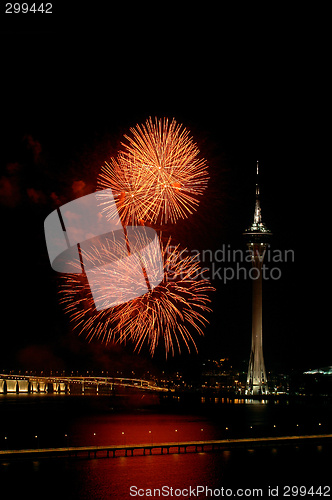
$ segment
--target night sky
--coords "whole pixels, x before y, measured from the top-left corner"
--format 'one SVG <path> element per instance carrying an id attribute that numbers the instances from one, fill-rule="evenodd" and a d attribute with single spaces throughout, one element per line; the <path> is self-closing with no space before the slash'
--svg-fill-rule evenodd
<path id="1" fill-rule="evenodd" d="M 189 249 L 246 248 L 242 233 L 251 223 L 254 211 L 256 160 L 260 162 L 260 183 L 263 220 L 272 231 L 271 249 L 294 250 L 295 262 L 280 263 L 282 278 L 263 282 L 263 345 L 267 370 L 307 369 L 331 364 L 330 329 L 326 324 L 325 276 L 328 260 L 325 235 L 321 241 L 312 238 L 311 225 L 315 222 L 317 230 L 326 214 L 316 188 L 324 183 L 326 162 L 317 164 L 317 149 L 323 145 L 327 134 L 320 133 L 320 120 L 326 97 L 324 67 L 310 49 L 310 37 L 291 43 L 293 30 L 286 20 L 281 29 L 270 32 L 270 20 L 257 32 L 257 25 L 248 26 L 244 33 L 234 21 L 234 30 L 223 34 L 221 28 L 228 23 L 223 17 L 218 30 L 197 30 L 195 24 L 183 31 L 179 30 L 180 22 L 168 26 L 171 43 L 166 42 L 157 29 L 134 34 L 124 22 L 116 34 L 101 37 L 78 31 L 76 37 L 65 31 L 5 34 L 6 50 L 3 66 L 2 98 L 3 102 L 0 193 L 2 230 L 2 314 L 0 370 L 19 369 L 111 370 L 131 367 L 135 370 L 173 365 L 184 369 L 208 357 L 229 357 L 235 366 L 248 365 L 251 340 L 251 283 L 247 280 L 213 281 L 216 291 L 211 297 L 213 310 L 205 337 L 199 340 L 199 355 L 177 357 L 174 362 L 164 363 L 162 352 L 152 361 L 146 353 L 133 354 L 131 347 L 89 345 L 73 333 L 57 299 L 57 277 L 49 263 L 44 236 L 44 218 L 58 206 L 93 191 L 100 166 L 115 153 L 124 133 L 150 116 L 174 118 L 190 130 L 209 166 L 211 181 L 196 213 L 169 228 L 169 234 Z"/>

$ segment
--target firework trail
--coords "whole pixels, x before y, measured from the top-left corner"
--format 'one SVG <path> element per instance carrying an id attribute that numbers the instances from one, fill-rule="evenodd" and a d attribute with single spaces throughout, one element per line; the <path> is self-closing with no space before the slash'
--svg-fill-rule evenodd
<path id="1" fill-rule="evenodd" d="M 111 188 L 117 203 L 117 207 L 108 204 L 107 196 L 101 195 L 101 201 L 108 216 L 113 217 L 112 211 L 118 209 L 123 225 L 136 224 L 142 221 L 154 224 L 173 223 L 180 218 L 185 218 L 194 212 L 207 185 L 208 177 L 206 161 L 200 157 L 200 151 L 190 135 L 189 131 L 173 119 L 170 123 L 167 118 L 153 121 L 151 117 L 144 123 L 130 129 L 130 135 L 124 135 L 126 141 L 121 143 L 123 149 L 119 153 L 116 159 L 113 158 L 102 167 L 97 183 L 99 189 Z"/>
<path id="2" fill-rule="evenodd" d="M 211 309 L 207 306 L 210 301 L 208 294 L 214 289 L 208 281 L 202 277 L 200 266 L 196 256 L 189 256 L 186 249 L 181 250 L 179 245 L 173 246 L 170 237 L 166 243 L 161 245 L 162 249 L 164 278 L 159 285 L 149 287 L 147 292 L 126 303 L 98 311 L 96 310 L 88 281 L 85 274 L 62 274 L 60 286 L 60 299 L 75 328 L 90 341 L 95 337 L 105 343 L 111 342 L 132 343 L 138 352 L 145 346 L 154 354 L 158 346 L 163 345 L 166 353 L 174 355 L 176 350 L 180 353 L 183 346 L 190 352 L 192 347 L 197 350 L 193 334 L 203 335 L 203 328 L 208 322 L 205 316 Z M 95 273 L 96 284 L 100 283 L 103 292 L 111 304 L 113 297 L 117 297 L 121 287 L 142 291 L 142 281 L 131 266 L 121 265 L 116 271 L 116 281 L 106 268 L 99 269 L 95 265 L 97 261 L 105 263 L 105 259 L 112 260 L 115 252 L 117 257 L 123 252 L 122 264 L 126 264 L 127 251 L 124 246 L 104 237 L 104 241 L 95 246 L 91 245 L 90 250 L 84 254 L 84 260 L 92 263 L 91 269 L 97 269 Z M 149 277 L 159 276 L 161 271 L 154 250 L 147 252 L 138 252 L 142 265 L 149 270 Z M 146 247 L 140 232 L 141 248 Z M 79 261 L 76 269 L 81 270 Z"/>

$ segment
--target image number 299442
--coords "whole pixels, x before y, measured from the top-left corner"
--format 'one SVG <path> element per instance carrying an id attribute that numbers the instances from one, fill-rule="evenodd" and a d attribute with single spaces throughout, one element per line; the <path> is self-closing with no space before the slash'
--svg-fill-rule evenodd
<path id="1" fill-rule="evenodd" d="M 53 14 L 53 7 L 52 3 L 41 3 L 39 4 L 35 3 L 29 4 L 25 2 L 21 3 L 18 2 L 12 3 L 7 2 L 5 5 L 5 13 L 8 14 Z"/>

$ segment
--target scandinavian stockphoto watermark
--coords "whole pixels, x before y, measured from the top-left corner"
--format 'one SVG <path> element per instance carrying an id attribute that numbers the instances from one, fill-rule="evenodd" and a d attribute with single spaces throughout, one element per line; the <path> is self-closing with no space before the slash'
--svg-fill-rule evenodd
<path id="1" fill-rule="evenodd" d="M 235 249 L 229 244 L 224 244 L 216 250 L 206 249 L 199 251 L 195 249 L 179 251 L 177 246 L 167 246 L 166 255 L 162 254 L 158 235 L 153 228 L 141 226 L 122 226 L 119 215 L 115 209 L 111 220 L 105 216 L 100 200 L 101 193 L 115 204 L 112 192 L 108 189 L 81 197 L 66 204 L 51 213 L 45 220 L 45 237 L 51 265 L 55 271 L 63 273 L 85 273 L 89 283 L 95 306 L 98 311 L 124 303 L 143 295 L 157 286 L 164 280 L 171 281 L 180 279 L 184 281 L 198 278 L 221 282 L 225 284 L 232 280 L 256 280 L 261 277 L 265 280 L 279 280 L 282 275 L 282 265 L 294 261 L 294 250 L 284 250 L 272 249 L 266 244 L 251 245 L 246 249 Z M 186 266 L 177 266 L 177 260 L 187 260 L 198 265 L 190 267 L 190 277 Z"/>
<path id="2" fill-rule="evenodd" d="M 190 258 L 198 263 L 197 270 L 197 276 L 213 281 L 220 281 L 225 284 L 232 280 L 257 280 L 261 275 L 263 280 L 279 280 L 282 276 L 282 265 L 286 263 L 294 263 L 295 257 L 295 253 L 293 249 L 271 249 L 269 245 L 265 245 L 260 251 L 256 248 L 249 248 L 245 250 L 232 248 L 231 244 L 224 244 L 218 249 L 214 250 L 208 249 L 204 249 L 200 251 L 195 249 L 191 250 L 186 249 L 181 252 L 181 258 Z M 168 281 L 173 279 L 172 272 L 167 272 Z M 170 247 L 167 251 L 171 252 L 174 247 Z"/>

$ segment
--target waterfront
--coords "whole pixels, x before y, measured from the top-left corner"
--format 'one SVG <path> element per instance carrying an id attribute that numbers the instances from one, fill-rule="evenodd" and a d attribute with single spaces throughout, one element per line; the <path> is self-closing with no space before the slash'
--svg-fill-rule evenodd
<path id="1" fill-rule="evenodd" d="M 130 398 L 122 400 L 128 405 L 120 405 L 110 396 L 74 396 L 57 394 L 39 395 L 19 395 L 12 394 L 0 396 L 0 423 L 1 449 L 12 449 L 33 447 L 117 445 L 205 439 L 223 439 L 231 437 L 281 435 L 331 432 L 331 404 L 323 401 L 306 400 L 302 402 L 282 401 L 257 402 L 209 400 L 192 401 L 192 405 L 177 399 L 159 404 L 152 396 L 145 404 L 143 394 L 139 395 L 141 407 L 136 404 L 129 405 Z M 317 486 L 330 484 L 331 444 L 316 444 L 273 446 L 263 448 L 248 447 L 207 453 L 137 456 L 112 459 L 51 459 L 16 461 L 3 461 L 0 465 L 1 484 L 9 487 L 14 499 L 31 492 L 35 498 L 101 499 L 108 498 L 121 499 L 130 498 L 130 486 L 136 486 L 141 489 L 162 487 L 185 488 L 201 485 L 214 489 L 224 486 L 243 488 L 265 488 L 269 486 L 296 485 Z"/>

